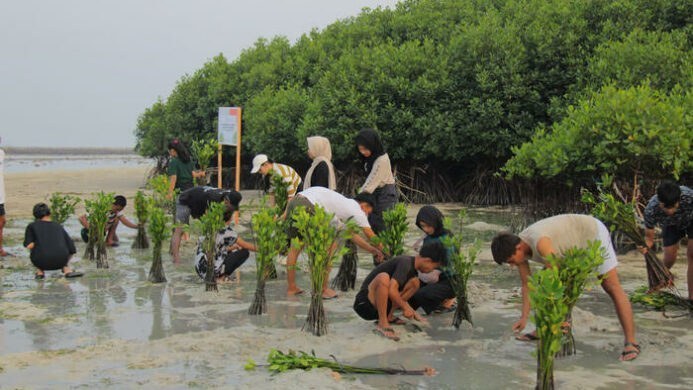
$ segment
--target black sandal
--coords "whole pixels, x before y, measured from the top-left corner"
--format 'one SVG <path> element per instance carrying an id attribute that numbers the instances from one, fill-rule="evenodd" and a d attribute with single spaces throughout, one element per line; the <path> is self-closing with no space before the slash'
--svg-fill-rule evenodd
<path id="1" fill-rule="evenodd" d="M 621 361 L 631 361 L 636 359 L 639 355 L 641 351 L 640 345 L 635 343 L 627 342 L 625 343 L 624 344 L 624 349 L 621 353 Z M 625 356 L 631 355 L 634 354 L 636 356 L 631 359 L 625 359 L 624 360 Z M 625 348 L 630 346 L 635 348 L 634 350 L 630 350 L 626 351 Z"/>

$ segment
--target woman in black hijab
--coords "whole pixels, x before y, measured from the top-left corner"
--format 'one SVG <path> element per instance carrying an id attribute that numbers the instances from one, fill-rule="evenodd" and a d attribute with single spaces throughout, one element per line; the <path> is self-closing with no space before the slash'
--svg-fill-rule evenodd
<path id="1" fill-rule="evenodd" d="M 361 130 L 355 138 L 355 142 L 364 165 L 363 166 L 367 176 L 366 180 L 358 192 L 368 193 L 373 195 L 376 203 L 373 211 L 369 216 L 369 223 L 376 234 L 385 230 L 385 226 L 382 215 L 383 211 L 387 210 L 393 207 L 398 200 L 398 194 L 391 166 L 389 157 L 384 148 L 378 133 L 372 129 L 366 128 Z"/>

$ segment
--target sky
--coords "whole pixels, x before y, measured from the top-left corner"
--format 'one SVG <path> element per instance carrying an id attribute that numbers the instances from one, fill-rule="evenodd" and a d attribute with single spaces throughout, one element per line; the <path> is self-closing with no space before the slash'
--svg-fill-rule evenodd
<path id="1" fill-rule="evenodd" d="M 135 147 L 134 131 L 138 116 L 159 98 L 165 99 L 183 75 L 192 73 L 221 52 L 231 61 L 261 37 L 287 36 L 292 42 L 313 28 L 322 29 L 336 20 L 358 15 L 362 8 L 393 7 L 397 0 L 122 0 L 116 1 L 94 0 L 0 0 L 0 134 L 3 146 L 75 147 Z"/>

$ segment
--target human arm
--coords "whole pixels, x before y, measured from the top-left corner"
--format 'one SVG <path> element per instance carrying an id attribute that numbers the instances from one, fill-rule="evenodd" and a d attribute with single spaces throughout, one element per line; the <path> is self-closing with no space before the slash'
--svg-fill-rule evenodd
<path id="1" fill-rule="evenodd" d="M 369 175 L 360 189 L 360 192 L 370 193 L 371 194 L 387 180 L 392 174 L 390 161 L 388 155 L 384 154 L 376 159 Z"/>
<path id="2" fill-rule="evenodd" d="M 238 237 L 237 241 L 233 245 L 229 246 L 229 250 L 233 250 L 241 248 L 244 249 L 255 252 L 257 247 L 253 244 L 246 241 L 239 237 Z"/>
<path id="3" fill-rule="evenodd" d="M 169 178 L 170 186 L 169 184 L 169 189 L 167 197 L 170 199 L 172 199 L 176 183 L 177 179 L 177 176 L 175 175 L 170 175 Z"/>
<path id="4" fill-rule="evenodd" d="M 36 239 L 32 224 L 30 224 L 26 227 L 25 232 L 25 236 L 23 244 L 25 247 L 31 250 L 34 248 Z"/>
<path id="5" fill-rule="evenodd" d="M 519 320 L 515 322 L 512 326 L 512 330 L 515 332 L 521 332 L 526 326 L 529 317 L 530 311 L 530 303 L 528 291 L 528 281 L 531 274 L 528 261 L 524 261 L 518 265 L 518 271 L 520 276 L 521 282 L 521 289 L 522 307 L 521 316 Z"/>
<path id="6" fill-rule="evenodd" d="M 640 246 L 639 250 L 644 254 L 648 253 L 649 249 L 651 249 L 652 248 L 654 244 L 655 232 L 654 228 L 646 228 L 645 231 L 645 242 L 646 246 L 644 248 Z"/>
<path id="7" fill-rule="evenodd" d="M 400 293 L 399 288 L 399 282 L 395 278 L 391 278 L 388 293 L 388 298 L 393 302 L 393 306 L 401 308 L 403 312 L 403 315 L 407 318 L 411 318 L 416 316 L 415 310 L 411 307 L 407 301 L 403 299 Z"/>
<path id="8" fill-rule="evenodd" d="M 376 257 L 380 261 L 384 260 L 384 255 L 382 251 L 372 245 L 365 239 L 358 234 L 353 234 L 351 240 L 358 246 L 367 251 Z M 368 230 L 371 234 L 371 237 L 375 235 L 370 228 L 363 228 L 363 232 L 366 237 L 369 237 Z"/>
<path id="9" fill-rule="evenodd" d="M 118 218 L 120 222 L 121 222 L 126 226 L 130 228 L 136 229 L 139 225 L 135 223 L 132 222 L 123 215 L 120 215 Z"/>

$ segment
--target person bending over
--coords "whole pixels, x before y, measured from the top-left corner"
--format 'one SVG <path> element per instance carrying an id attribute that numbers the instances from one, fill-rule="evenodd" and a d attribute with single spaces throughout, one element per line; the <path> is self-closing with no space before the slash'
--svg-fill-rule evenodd
<path id="1" fill-rule="evenodd" d="M 525 328 L 530 312 L 530 303 L 528 291 L 528 282 L 530 274 L 529 259 L 545 265 L 547 256 L 554 255 L 561 257 L 565 251 L 571 248 L 587 248 L 590 241 L 600 241 L 605 262 L 596 270 L 603 278 L 601 283 L 602 287 L 612 300 L 624 334 L 624 348 L 619 359 L 626 361 L 636 359 L 640 352 L 640 348 L 635 339 L 635 329 L 631 305 L 620 283 L 616 268 L 618 263 L 608 230 L 602 222 L 592 216 L 575 214 L 563 214 L 541 220 L 531 225 L 517 235 L 507 232 L 500 233 L 493 238 L 491 248 L 494 261 L 499 264 L 507 263 L 518 268 L 521 281 L 522 309 L 521 318 L 511 326 L 514 332 L 520 332 Z M 535 334 L 525 334 L 517 338 L 521 340 L 537 339 Z"/>
<path id="2" fill-rule="evenodd" d="M 430 242 L 424 244 L 417 256 L 397 256 L 379 265 L 365 278 L 360 290 L 357 294 L 353 305 L 354 311 L 363 319 L 369 321 L 377 320 L 375 332 L 387 338 L 397 341 L 399 337 L 390 326 L 390 323 L 396 320 L 393 313 L 395 309 L 401 309 L 405 317 L 423 322 L 427 322 L 410 305 L 408 301 L 419 288 L 419 280 L 416 272 L 428 273 L 436 269 L 447 265 L 447 252 L 443 244 L 439 242 Z"/>
<path id="3" fill-rule="evenodd" d="M 77 252 L 73 241 L 63 227 L 59 224 L 51 220 L 51 215 L 49 207 L 44 203 L 38 203 L 33 208 L 33 214 L 36 220 L 27 226 L 25 231 L 24 246 L 30 250 L 30 259 L 32 263 L 36 268 L 35 279 L 45 279 L 45 270 L 62 270 L 64 276 L 68 278 L 82 276 L 81 272 L 72 271 L 68 265 L 70 258 Z"/>

